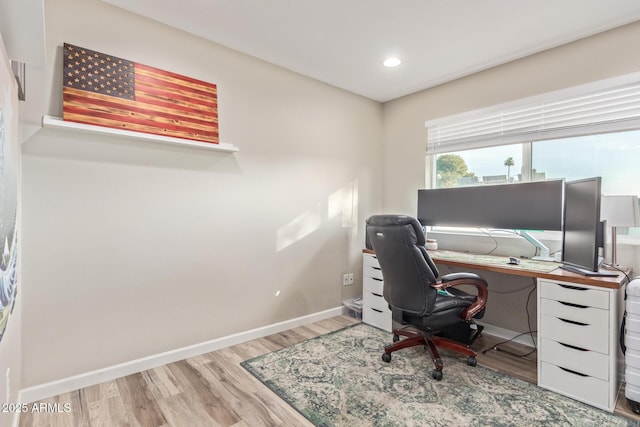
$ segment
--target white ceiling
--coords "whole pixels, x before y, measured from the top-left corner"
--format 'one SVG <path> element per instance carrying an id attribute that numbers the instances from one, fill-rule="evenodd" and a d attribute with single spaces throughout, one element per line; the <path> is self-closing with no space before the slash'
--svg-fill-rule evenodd
<path id="1" fill-rule="evenodd" d="M 635 21 L 640 20 L 640 0 L 331 0 L 103 0 L 103 1 L 175 27 L 299 73 L 381 102 L 387 101 L 519 58 Z M 399 57 L 404 61 L 399 67 L 390 69 L 382 66 L 383 59 L 391 54 Z"/>

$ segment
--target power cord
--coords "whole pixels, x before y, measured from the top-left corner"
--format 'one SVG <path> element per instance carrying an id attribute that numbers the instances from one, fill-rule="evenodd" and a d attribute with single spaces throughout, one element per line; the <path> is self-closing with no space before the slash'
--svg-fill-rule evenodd
<path id="1" fill-rule="evenodd" d="M 537 287 L 537 283 L 534 279 L 532 283 L 523 288 L 517 290 L 504 292 L 494 291 L 490 292 L 503 293 L 511 293 L 523 290 L 532 287 L 531 291 L 529 291 L 525 305 L 525 309 L 527 316 L 527 324 L 530 330 L 519 334 L 507 340 L 503 341 L 483 350 L 482 353 L 485 354 L 491 350 L 507 353 L 515 357 L 524 358 L 538 351 L 536 341 L 533 335 L 535 332 L 537 335 L 537 331 L 531 329 L 531 317 L 529 309 L 530 298 Z M 532 351 L 524 354 L 519 354 L 506 350 L 500 348 L 499 346 L 510 342 L 521 336 L 526 335 L 526 333 L 530 335 L 534 348 Z"/>
<path id="2" fill-rule="evenodd" d="M 535 288 L 535 283 L 531 284 L 529 284 L 521 288 L 513 290 L 505 291 L 490 290 L 491 293 L 504 294 L 516 293 L 534 286 L 534 290 Z"/>
<path id="3" fill-rule="evenodd" d="M 515 357 L 524 358 L 536 352 L 537 351 L 537 347 L 533 350 L 527 353 L 523 354 L 519 354 L 506 350 L 500 348 L 499 346 L 510 342 L 523 335 L 530 334 L 533 338 L 533 334 L 538 332 L 530 330 L 519 334 L 509 339 L 498 343 L 493 346 L 487 348 L 481 351 L 485 355 L 488 351 L 493 350 L 500 352 L 506 353 Z M 535 347 L 535 340 L 534 345 Z"/>
<path id="4" fill-rule="evenodd" d="M 482 232 L 493 239 L 495 244 L 495 246 L 490 252 L 485 254 L 485 255 L 489 255 L 493 253 L 498 247 L 498 243 L 496 239 L 487 231 L 483 229 L 481 229 Z M 521 234 L 518 233 L 513 230 L 503 229 L 493 229 L 493 231 L 496 231 L 506 233 L 513 234 L 521 238 L 523 238 Z M 525 239 L 524 239 L 526 242 L 530 244 L 534 248 L 534 252 L 532 256 L 529 258 L 531 258 L 535 257 L 538 253 L 538 248 L 532 243 Z"/>
<path id="5" fill-rule="evenodd" d="M 503 352 L 519 358 L 524 358 L 538 351 L 536 341 L 533 335 L 535 332 L 537 335 L 537 331 L 531 329 L 531 317 L 529 309 L 529 305 L 531 297 L 537 286 L 536 280 L 532 280 L 530 284 L 518 289 L 506 291 L 502 291 L 490 290 L 491 293 L 507 294 L 519 292 L 532 287 L 527 296 L 527 299 L 525 305 L 525 309 L 527 316 L 527 324 L 530 330 L 519 334 L 507 340 L 498 343 L 486 349 L 482 350 L 482 354 L 486 354 L 488 351 L 493 350 Z M 499 348 L 498 346 L 508 343 L 521 336 L 525 335 L 530 334 L 534 349 L 526 354 L 517 354 L 513 352 Z M 451 272 L 454 271 L 452 267 L 447 265 L 447 269 Z"/>
<path id="6" fill-rule="evenodd" d="M 627 282 L 631 282 L 631 279 L 627 273 L 627 272 L 620 268 L 615 265 L 608 263 L 603 263 L 601 264 L 611 269 L 617 270 L 618 271 L 624 274 L 627 280 Z"/>
<path id="7" fill-rule="evenodd" d="M 494 246 L 490 251 L 484 254 L 485 255 L 491 255 L 499 246 L 499 244 L 496 238 L 492 235 L 491 235 L 489 231 L 483 228 L 478 229 L 484 234 L 493 240 Z"/>

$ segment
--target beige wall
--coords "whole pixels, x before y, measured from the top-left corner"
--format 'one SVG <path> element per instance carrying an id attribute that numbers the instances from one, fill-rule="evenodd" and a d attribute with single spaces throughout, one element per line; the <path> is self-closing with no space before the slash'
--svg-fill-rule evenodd
<path id="1" fill-rule="evenodd" d="M 221 140 L 239 146 L 240 153 L 228 154 L 44 129 L 24 144 L 24 287 L 23 388 L 341 306 L 343 299 L 360 294 L 364 218 L 381 208 L 381 105 L 93 0 L 52 0 L 45 3 L 46 50 L 49 60 L 42 84 L 44 99 L 34 99 L 31 121 L 44 114 L 61 116 L 61 45 L 67 42 L 218 84 Z M 356 285 L 343 289 L 342 274 L 356 272 Z"/>
<path id="2" fill-rule="evenodd" d="M 383 201 L 384 211 L 399 212 L 415 215 L 417 207 L 417 189 L 425 186 L 425 176 L 430 176 L 430 171 L 426 169 L 424 155 L 427 141 L 425 121 L 478 109 L 583 84 L 640 71 L 640 22 L 632 24 L 491 69 L 427 90 L 389 102 L 384 105 L 384 184 Z M 528 329 L 523 310 L 527 290 L 518 295 L 491 293 L 485 321 L 510 330 L 524 331 Z M 635 247 L 626 246 L 620 249 L 619 259 L 639 271 L 640 264 Z M 512 278 L 496 275 L 491 278 L 493 290 L 510 290 L 522 287 L 520 282 L 514 283 Z M 511 307 L 523 314 L 514 317 L 511 311 L 505 312 L 502 307 Z"/>

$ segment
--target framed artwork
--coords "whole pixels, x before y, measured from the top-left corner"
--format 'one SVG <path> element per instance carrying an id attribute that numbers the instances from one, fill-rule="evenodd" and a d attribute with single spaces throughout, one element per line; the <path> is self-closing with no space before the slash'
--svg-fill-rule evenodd
<path id="1" fill-rule="evenodd" d="M 95 51 L 65 43 L 63 50 L 63 120 L 68 121 L 211 143 L 219 144 L 217 89 L 215 84 L 206 82 Z"/>
<path id="2" fill-rule="evenodd" d="M 1 37 L 0 38 L 0 344 L 6 330 L 9 319 L 14 307 L 17 289 L 17 273 L 16 269 L 18 236 L 17 221 L 18 191 L 18 172 L 19 152 L 20 148 L 18 138 L 18 89 Z"/>

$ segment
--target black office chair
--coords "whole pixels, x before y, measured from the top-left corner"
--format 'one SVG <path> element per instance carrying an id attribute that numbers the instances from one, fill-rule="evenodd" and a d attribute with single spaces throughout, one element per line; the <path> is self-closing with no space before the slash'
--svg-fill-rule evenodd
<path id="1" fill-rule="evenodd" d="M 368 218 L 366 230 L 368 238 L 381 267 L 384 284 L 383 289 L 383 296 L 392 310 L 394 322 L 399 322 L 403 327 L 393 330 L 393 343 L 385 347 L 382 359 L 386 362 L 391 362 L 391 353 L 412 346 L 423 345 L 428 349 L 433 359 L 435 368 L 432 372 L 433 379 L 441 380 L 443 365 L 437 347 L 450 349 L 468 356 L 467 363 L 472 366 L 476 365 L 476 352 L 469 347 L 481 332 L 482 327 L 475 324 L 473 320 L 483 317 L 488 294 L 488 284 L 481 276 L 471 273 L 451 273 L 438 278 L 439 274 L 436 267 L 425 248 L 425 237 L 419 222 L 414 218 L 403 215 L 377 215 Z M 460 285 L 473 285 L 477 290 L 477 296 L 452 287 Z"/>

